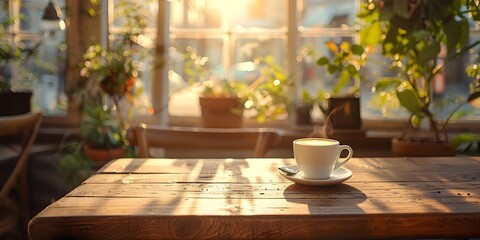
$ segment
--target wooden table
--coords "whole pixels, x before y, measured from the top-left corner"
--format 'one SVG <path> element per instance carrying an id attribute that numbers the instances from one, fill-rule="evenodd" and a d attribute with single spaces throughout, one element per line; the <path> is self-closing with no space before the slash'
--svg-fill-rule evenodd
<path id="1" fill-rule="evenodd" d="M 237 239 L 268 238 L 279 239 L 322 238 L 399 238 L 480 237 L 480 157 L 449 157 L 444 158 L 354 158 L 344 166 L 353 172 L 352 178 L 339 185 L 324 187 L 305 187 L 290 182 L 279 175 L 277 167 L 294 163 L 293 159 L 129 159 L 119 159 L 109 163 L 78 187 L 61 199 L 53 203 L 30 221 L 29 234 L 32 239 L 51 239 L 59 237 L 89 239 L 127 239 L 214 238 L 218 239 L 233 238 Z"/>

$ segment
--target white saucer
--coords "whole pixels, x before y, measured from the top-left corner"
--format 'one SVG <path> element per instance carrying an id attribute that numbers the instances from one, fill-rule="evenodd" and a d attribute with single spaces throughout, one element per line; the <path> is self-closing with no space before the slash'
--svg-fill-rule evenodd
<path id="1" fill-rule="evenodd" d="M 313 179 L 309 179 L 303 178 L 303 176 L 302 172 L 293 175 L 287 174 L 283 171 L 279 171 L 280 175 L 281 175 L 285 178 L 291 181 L 301 185 L 314 186 L 326 186 L 338 184 L 347 180 L 352 177 L 352 172 L 346 168 L 340 167 L 334 171 L 328 179 L 319 179 L 321 180 Z"/>

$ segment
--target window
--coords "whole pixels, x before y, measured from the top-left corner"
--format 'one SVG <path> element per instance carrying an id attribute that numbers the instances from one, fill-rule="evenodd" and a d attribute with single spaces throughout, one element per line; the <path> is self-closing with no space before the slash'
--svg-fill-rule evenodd
<path id="1" fill-rule="evenodd" d="M 11 46 L 23 46 L 28 48 L 38 45 L 36 56 L 29 61 L 23 66 L 12 66 L 11 70 L 12 78 L 12 85 L 18 90 L 33 90 L 33 102 L 32 106 L 34 111 L 41 110 L 46 115 L 60 115 L 64 114 L 67 107 L 67 98 L 65 94 L 66 49 L 65 36 L 65 24 L 61 21 L 53 26 L 42 19 L 44 10 L 49 2 L 49 0 L 26 0 L 18 1 L 10 0 L 1 2 L 0 9 L 0 21 L 3 22 L 9 18 L 15 18 L 21 16 L 22 21 L 16 21 L 12 24 L 5 25 L 3 39 Z M 57 0 L 52 2 L 59 9 L 65 13 L 65 0 Z"/>
<path id="2" fill-rule="evenodd" d="M 168 112 L 169 116 L 196 117 L 200 115 L 197 97 L 199 93 L 198 85 L 190 84 L 184 70 L 185 62 L 184 55 L 186 51 L 194 49 L 198 55 L 208 58 L 205 65 L 210 70 L 213 77 L 222 80 L 249 81 L 256 73 L 251 64 L 255 58 L 270 55 L 292 76 L 295 82 L 295 88 L 292 92 L 292 102 L 298 101 L 304 89 L 314 95 L 319 89 L 332 89 L 334 77 L 327 74 L 326 70 L 316 64 L 317 57 L 329 54 L 325 42 L 330 41 L 337 43 L 343 41 L 358 42 L 358 36 L 356 32 L 356 16 L 359 5 L 359 0 L 336 1 L 330 0 L 227 0 L 159 0 L 159 2 L 150 2 L 149 24 L 147 30 L 146 38 L 158 43 L 151 43 L 152 53 L 155 46 L 162 46 L 159 41 L 166 41 L 165 58 L 168 64 L 167 71 L 160 73 L 158 68 L 152 70 L 153 74 L 144 74 L 142 79 L 146 92 L 146 99 L 152 99 L 161 94 L 168 97 Z M 449 66 L 445 73 L 444 80 L 438 81 L 438 98 L 448 97 L 450 91 L 460 91 L 466 93 L 469 80 L 465 76 L 462 64 Z M 385 117 L 380 109 L 373 107 L 371 90 L 373 79 L 362 84 L 361 95 L 362 117 L 366 119 L 381 119 Z M 374 64 L 369 65 L 369 76 L 375 77 L 384 74 L 382 68 Z M 165 83 L 156 82 L 160 79 L 151 76 L 166 76 L 162 79 L 168 79 L 168 88 L 157 87 Z M 165 103 L 150 102 L 156 110 L 163 109 Z M 478 28 L 472 27 L 472 39 L 478 39 Z M 159 25 L 154 25 L 157 18 L 161 20 Z M 156 28 L 166 30 L 157 34 Z M 117 21 L 113 21 L 114 28 Z M 477 109 L 476 116 L 480 115 Z M 397 114 L 392 117 L 398 118 Z"/>

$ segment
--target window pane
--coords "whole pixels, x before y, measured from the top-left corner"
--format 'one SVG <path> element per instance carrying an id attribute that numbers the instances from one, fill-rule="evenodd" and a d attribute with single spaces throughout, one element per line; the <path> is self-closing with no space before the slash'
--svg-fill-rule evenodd
<path id="1" fill-rule="evenodd" d="M 198 94 L 201 89 L 200 83 L 205 80 L 212 78 L 219 81 L 225 80 L 225 72 L 223 64 L 224 61 L 222 56 L 223 48 L 223 39 L 217 38 L 201 38 L 197 39 L 189 38 L 173 38 L 171 41 L 171 47 L 169 51 L 169 70 L 168 74 L 170 90 L 169 113 L 173 115 L 184 116 L 199 116 L 200 112 L 198 108 Z M 193 65 L 200 67 L 196 69 Z"/>
<path id="2" fill-rule="evenodd" d="M 66 107 L 67 100 L 64 91 L 66 60 L 66 53 L 65 34 L 59 21 L 55 23 L 54 28 L 48 28 L 49 25 L 42 20 L 44 10 L 49 1 L 47 0 L 24 0 L 22 1 L 14 1 L 14 7 L 25 17 L 20 23 L 20 32 L 13 28 L 15 32 L 15 45 L 30 48 L 36 46 L 36 54 L 29 60 L 27 64 L 20 66 L 16 66 L 15 72 L 16 72 L 14 81 L 17 89 L 29 90 L 33 90 L 33 110 L 41 110 L 46 114 L 63 114 Z M 57 7 L 61 9 L 65 7 L 65 0 L 58 0 L 54 2 Z"/>
<path id="3" fill-rule="evenodd" d="M 286 26 L 286 0 L 229 0 L 185 0 L 181 1 L 171 1 L 170 25 L 174 28 L 192 28 L 196 29 L 215 28 L 233 29 L 256 28 L 261 28 L 278 29 Z"/>
<path id="4" fill-rule="evenodd" d="M 332 27 L 353 26 L 357 12 L 358 7 L 355 0 L 344 0 L 340 1 L 336 0 L 298 0 L 298 7 L 299 27 L 303 28 L 324 27 Z"/>
<path id="5" fill-rule="evenodd" d="M 45 31 L 49 27 L 47 22 L 42 21 L 43 13 L 49 2 L 49 0 L 22 0 L 20 12 L 26 19 L 20 23 L 20 29 L 23 31 L 28 31 L 36 33 L 40 31 L 41 32 Z M 65 0 L 59 1 L 53 1 L 54 5 L 58 10 L 62 12 L 62 16 L 65 12 Z M 56 27 L 60 28 L 60 24 Z M 61 17 L 64 18 L 64 16 Z"/>
<path id="6" fill-rule="evenodd" d="M 221 8 L 222 6 L 222 2 L 227 2 L 229 1 L 207 0 L 183 0 L 181 1 L 171 1 L 170 16 L 170 24 L 172 28 L 220 28 L 224 17 L 221 13 L 225 10 Z"/>
<path id="7" fill-rule="evenodd" d="M 286 59 L 286 42 L 284 38 L 272 38 L 266 37 L 264 38 L 244 38 L 236 39 L 234 53 L 234 65 L 232 74 L 235 81 L 245 81 L 250 83 L 259 77 L 258 66 L 253 66 L 253 63 L 256 58 L 260 57 L 273 56 L 277 64 L 285 68 L 284 60 Z"/>
<path id="8" fill-rule="evenodd" d="M 146 22 L 140 24 L 145 24 L 146 28 L 153 29 L 157 28 L 158 1 L 156 0 L 142 0 L 140 4 L 125 4 L 125 0 L 114 0 L 114 9 L 113 27 L 117 28 L 123 26 L 128 26 L 127 19 L 128 19 L 132 22 L 137 19 L 139 19 L 134 16 L 142 16 L 142 21 Z M 132 31 L 137 32 L 145 29 L 129 29 Z"/>
<path id="9" fill-rule="evenodd" d="M 2 21 L 6 19 L 9 15 L 8 10 L 8 1 L 2 1 L 0 4 L 0 21 Z"/>
<path id="10" fill-rule="evenodd" d="M 249 0 L 245 1 L 222 1 L 226 4 L 225 8 L 228 9 L 230 20 L 230 27 L 240 29 L 247 28 L 256 28 L 277 29 L 286 27 L 287 13 L 287 2 L 283 0 Z"/>

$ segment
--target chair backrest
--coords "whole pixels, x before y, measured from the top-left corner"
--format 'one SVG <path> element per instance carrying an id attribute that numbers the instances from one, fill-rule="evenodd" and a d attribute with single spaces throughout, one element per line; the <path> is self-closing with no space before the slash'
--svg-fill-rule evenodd
<path id="1" fill-rule="evenodd" d="M 28 113 L 28 114 L 0 117 L 0 136 L 4 137 L 8 137 L 12 139 L 18 139 L 19 136 L 21 148 L 16 163 L 2 188 L 0 192 L 0 201 L 4 200 L 18 179 L 20 175 L 25 168 L 27 164 L 29 154 L 38 132 L 40 125 L 42 116 L 41 113 Z"/>
<path id="2" fill-rule="evenodd" d="M 221 151 L 236 150 L 248 150 L 253 151 L 252 157 L 264 157 L 267 152 L 279 142 L 280 136 L 274 129 L 258 128 L 253 129 L 247 128 L 203 128 L 181 127 L 169 127 L 153 125 L 140 124 L 142 125 L 130 128 L 127 133 L 127 138 L 131 145 L 138 146 L 140 157 L 152 157 L 149 151 L 152 147 L 170 149 L 205 150 L 217 150 Z M 222 156 L 225 157 L 232 157 L 230 156 Z"/>

